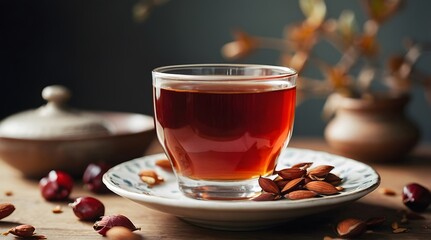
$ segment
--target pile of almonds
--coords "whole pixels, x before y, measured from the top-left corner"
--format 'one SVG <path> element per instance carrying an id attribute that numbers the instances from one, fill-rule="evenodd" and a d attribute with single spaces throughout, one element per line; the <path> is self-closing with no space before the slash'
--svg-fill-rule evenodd
<path id="1" fill-rule="evenodd" d="M 310 198 L 325 195 L 333 195 L 338 193 L 344 189 L 339 186 L 342 182 L 341 178 L 331 172 L 334 167 L 329 165 L 320 165 L 310 169 L 313 163 L 311 162 L 305 162 L 303 163 L 299 163 L 294 165 L 289 168 L 274 171 L 274 174 L 279 175 L 274 179 L 260 177 L 258 181 L 259 185 L 263 190 L 261 194 L 251 199 L 255 201 L 271 201 L 286 198 L 284 199 L 296 200 Z"/>

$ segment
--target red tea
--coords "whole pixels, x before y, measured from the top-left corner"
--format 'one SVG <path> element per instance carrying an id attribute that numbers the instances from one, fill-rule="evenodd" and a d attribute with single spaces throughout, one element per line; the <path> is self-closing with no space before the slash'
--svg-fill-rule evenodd
<path id="1" fill-rule="evenodd" d="M 294 117 L 296 92 L 294 87 L 285 89 L 248 92 L 217 92 L 209 90 L 201 91 L 196 91 L 184 89 L 154 89 L 155 117 L 158 136 L 171 160 L 178 174 L 194 179 L 215 180 L 236 180 L 252 178 L 269 174 L 273 169 L 281 149 L 285 147 L 292 132 Z"/>

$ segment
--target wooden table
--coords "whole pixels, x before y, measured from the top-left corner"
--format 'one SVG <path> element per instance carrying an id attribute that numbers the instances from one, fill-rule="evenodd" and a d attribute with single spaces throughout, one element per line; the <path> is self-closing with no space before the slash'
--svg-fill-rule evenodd
<path id="1" fill-rule="evenodd" d="M 113 194 L 101 195 L 94 195 L 82 188 L 82 183 L 76 183 L 71 198 L 86 195 L 98 197 L 105 205 L 107 214 L 123 214 L 127 216 L 138 226 L 143 229 L 139 232 L 146 239 L 288 239 L 321 239 L 325 236 L 335 236 L 334 225 L 341 219 L 348 217 L 355 217 L 365 219 L 376 216 L 384 216 L 388 219 L 383 225 L 373 232 L 367 232 L 359 239 L 431 239 L 431 206 L 423 215 L 425 220 L 412 220 L 402 225 L 408 228 L 408 232 L 396 234 L 392 233 L 391 223 L 401 219 L 400 211 L 407 208 L 402 204 L 400 192 L 403 186 L 410 182 L 417 182 L 431 188 L 431 145 L 421 144 L 410 158 L 404 162 L 393 164 L 371 164 L 380 174 L 382 179 L 380 187 L 369 195 L 350 205 L 318 215 L 296 220 L 271 229 L 245 232 L 235 232 L 219 231 L 201 228 L 188 224 L 173 216 L 148 209 L 131 201 Z M 18 172 L 0 161 L 0 202 L 10 202 L 16 206 L 15 213 L 0 221 L 0 232 L 4 232 L 18 224 L 30 224 L 36 227 L 36 232 L 46 236 L 50 239 L 87 239 L 105 239 L 92 230 L 92 223 L 79 221 L 74 215 L 71 208 L 65 203 L 53 203 L 45 201 L 40 194 L 37 182 L 22 178 Z M 327 151 L 331 151 L 322 139 L 293 139 L 290 146 Z M 386 196 L 379 191 L 383 188 L 390 188 L 399 193 L 395 196 Z M 52 209 L 59 204 L 63 207 L 63 213 L 57 214 L 52 213 Z M 155 153 L 160 151 L 160 147 L 156 144 L 150 148 L 147 154 Z M 12 235 L 0 238 L 1 239 L 14 239 Z M 13 196 L 6 196 L 6 191 L 12 191 Z"/>

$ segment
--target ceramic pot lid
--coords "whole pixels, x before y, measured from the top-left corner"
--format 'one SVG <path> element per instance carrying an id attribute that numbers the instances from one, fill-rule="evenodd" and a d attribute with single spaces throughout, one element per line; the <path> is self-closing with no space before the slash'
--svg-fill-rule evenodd
<path id="1" fill-rule="evenodd" d="M 29 110 L 12 115 L 4 119 L 0 124 L 0 137 L 16 138 L 21 139 L 63 139 L 101 136 L 110 134 L 108 124 L 95 113 L 68 108 L 65 103 L 69 99 L 71 95 L 69 90 L 63 86 L 58 85 L 54 85 L 43 88 L 42 96 L 48 103 L 34 110 Z"/>

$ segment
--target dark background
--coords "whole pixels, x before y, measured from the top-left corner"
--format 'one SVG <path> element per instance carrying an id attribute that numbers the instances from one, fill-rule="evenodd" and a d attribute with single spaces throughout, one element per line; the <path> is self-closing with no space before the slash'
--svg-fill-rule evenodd
<path id="1" fill-rule="evenodd" d="M 0 119 L 17 112 L 43 105 L 40 93 L 44 86 L 55 84 L 64 84 L 74 93 L 69 105 L 81 108 L 90 109 L 135 112 L 152 115 L 151 70 L 156 67 L 170 64 L 227 62 L 220 54 L 220 48 L 227 42 L 232 40 L 232 29 L 240 28 L 251 34 L 272 37 L 281 37 L 285 25 L 304 19 L 296 0 L 219 0 L 172 0 L 153 10 L 149 18 L 144 22 L 136 22 L 133 17 L 132 10 L 137 1 L 103 0 L 68 0 L 58 1 L 38 0 L 0 0 Z M 431 40 L 431 1 L 409 0 L 400 14 L 385 24 L 379 33 L 379 39 L 384 43 L 381 50 L 385 53 L 403 51 L 402 39 L 407 35 L 417 40 Z M 298 105 L 294 136 L 322 136 L 325 123 L 321 118 L 323 99 L 310 99 Z M 415 87 L 408 113 L 421 128 L 423 141 L 431 141 L 431 105 L 426 102 L 421 89 Z M 357 15 L 359 24 L 364 20 L 363 9 L 359 1 L 348 1 L 326 0 L 330 17 L 337 17 L 343 9 L 352 9 Z M 270 64 L 278 64 L 279 54 L 275 51 L 261 50 L 242 62 Z M 322 55 L 331 56 L 331 52 L 323 47 L 319 50 Z M 424 58 L 423 65 L 429 68 L 431 58 Z M 313 75 L 313 68 L 307 74 Z"/>

